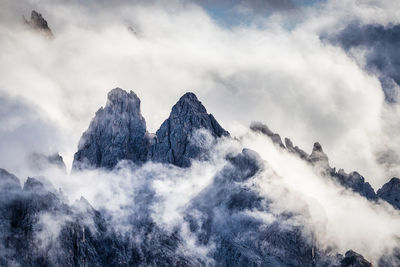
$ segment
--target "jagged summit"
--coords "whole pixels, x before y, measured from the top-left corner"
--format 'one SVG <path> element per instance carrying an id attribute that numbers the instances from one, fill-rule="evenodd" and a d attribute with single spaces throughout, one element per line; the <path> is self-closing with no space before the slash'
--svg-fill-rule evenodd
<path id="1" fill-rule="evenodd" d="M 118 87 L 113 89 L 107 94 L 107 99 L 106 108 L 109 107 L 116 108 L 120 108 L 122 113 L 122 109 L 126 109 L 130 108 L 135 111 L 139 111 L 140 113 L 140 100 L 136 94 L 132 91 L 129 92 L 129 93 L 122 89 Z"/>
<path id="2" fill-rule="evenodd" d="M 156 133 L 155 142 L 151 149 L 149 157 L 156 162 L 170 163 L 180 167 L 186 167 L 190 166 L 190 160 L 200 158 L 204 151 L 204 148 L 191 141 L 191 139 L 198 129 L 204 129 L 208 131 L 214 139 L 218 137 L 229 136 L 228 132 L 222 128 L 213 115 L 207 113 L 207 110 L 197 98 L 195 94 L 189 92 L 183 95 L 173 107 L 170 114 L 169 118 L 163 122 L 160 128 Z"/>
<path id="3" fill-rule="evenodd" d="M 173 106 L 172 110 L 171 115 L 177 115 L 181 113 L 181 112 L 185 112 L 190 111 L 190 112 L 207 113 L 206 109 L 198 99 L 196 95 L 195 94 L 191 92 L 187 92 L 180 98 L 176 105 Z"/>
<path id="4" fill-rule="evenodd" d="M 29 21 L 24 17 L 25 23 L 29 25 L 31 27 L 36 30 L 38 30 L 46 34 L 47 36 L 52 37 L 53 37 L 53 34 L 50 28 L 49 27 L 47 22 L 40 13 L 34 10 L 32 10 L 31 15 L 31 17 Z"/>
<path id="5" fill-rule="evenodd" d="M 228 132 L 224 130 L 211 114 L 208 114 L 206 109 L 193 93 L 185 93 L 172 108 L 169 118 L 163 123 L 153 139 L 147 131 L 145 120 L 142 116 L 140 108 L 140 99 L 133 91 L 127 92 L 120 88 L 115 88 L 108 93 L 106 106 L 98 110 L 88 129 L 83 135 L 79 143 L 78 150 L 74 156 L 73 169 L 94 168 L 100 167 L 111 169 L 121 160 L 126 159 L 140 164 L 149 160 L 159 162 L 173 164 L 180 167 L 190 166 L 190 159 L 199 159 L 207 149 L 203 144 L 197 144 L 192 138 L 200 128 L 208 131 L 214 139 L 223 136 L 229 136 Z"/>
<path id="6" fill-rule="evenodd" d="M 323 167 L 329 168 L 329 161 L 328 157 L 324 152 L 319 142 L 315 142 L 313 146 L 312 153 L 309 155 L 308 160 L 309 161 L 314 164 L 318 163 L 319 164 L 323 164 Z"/>
<path id="7" fill-rule="evenodd" d="M 398 209 L 400 209 L 400 179 L 396 177 L 393 177 L 390 181 L 383 185 L 377 192 L 378 197 L 379 197 L 385 200 L 391 204 Z"/>
<path id="8" fill-rule="evenodd" d="M 83 135 L 79 143 L 78 150 L 74 156 L 73 169 L 90 168 L 97 167 L 112 168 L 117 164 L 119 160 L 127 159 L 137 163 L 141 163 L 146 161 L 150 142 L 146 128 L 146 123 L 141 114 L 140 105 L 140 100 L 134 92 L 130 91 L 129 93 L 119 88 L 115 88 L 109 92 L 107 102 L 105 107 L 98 110 L 88 129 Z"/>
<path id="9" fill-rule="evenodd" d="M 296 155 L 315 167 L 318 172 L 333 179 L 345 187 L 350 189 L 355 192 L 356 192 L 370 200 L 376 200 L 377 196 L 374 190 L 368 182 L 366 182 L 363 176 L 356 172 L 348 174 L 342 169 L 336 172 L 336 168 L 331 168 L 329 165 L 329 159 L 319 142 L 314 143 L 311 155 L 305 152 L 297 146 L 294 146 L 292 141 L 288 138 L 284 138 L 285 144 L 283 146 L 280 135 L 270 130 L 267 125 L 257 122 L 253 122 L 250 127 L 251 130 L 268 136 L 274 144 Z"/>

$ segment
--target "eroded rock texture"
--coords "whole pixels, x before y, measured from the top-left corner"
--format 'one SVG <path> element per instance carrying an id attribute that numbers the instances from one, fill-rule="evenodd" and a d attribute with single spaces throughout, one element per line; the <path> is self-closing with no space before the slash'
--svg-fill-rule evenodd
<path id="1" fill-rule="evenodd" d="M 126 159 L 139 164 L 146 161 L 150 144 L 150 140 L 147 132 L 145 119 L 142 117 L 140 107 L 140 100 L 134 92 L 130 91 L 129 93 L 119 88 L 116 88 L 108 93 L 108 98 L 106 106 L 98 110 L 95 116 L 92 120 L 87 131 L 82 136 L 78 146 L 78 150 L 74 156 L 73 169 L 90 168 L 103 168 L 112 169 L 121 160 Z"/>
<path id="2" fill-rule="evenodd" d="M 400 209 L 400 179 L 395 177 L 381 187 L 377 192 L 378 197 L 385 200 L 391 204 L 398 209 Z"/>
<path id="3" fill-rule="evenodd" d="M 198 141 L 193 135 L 200 129 L 207 130 L 213 139 L 224 136 L 229 136 L 228 132 L 224 130 L 211 114 L 208 114 L 206 109 L 193 93 L 185 93 L 173 107 L 168 119 L 163 122 L 159 130 L 157 130 L 155 142 L 151 149 L 150 155 L 150 159 L 157 162 L 169 163 L 181 167 L 186 167 L 190 166 L 190 160 L 200 158 L 205 151 L 204 147 Z"/>
<path id="4" fill-rule="evenodd" d="M 32 10 L 30 19 L 29 21 L 24 18 L 26 24 L 30 26 L 33 29 L 39 31 L 43 33 L 47 36 L 49 37 L 53 37 L 53 34 L 50 28 L 49 27 L 47 22 L 40 13 L 34 10 Z"/>

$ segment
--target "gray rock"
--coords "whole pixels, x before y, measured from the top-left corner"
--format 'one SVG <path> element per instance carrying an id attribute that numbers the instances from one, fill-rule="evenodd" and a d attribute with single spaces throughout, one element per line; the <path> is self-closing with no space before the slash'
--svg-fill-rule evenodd
<path id="1" fill-rule="evenodd" d="M 321 145 L 317 142 L 315 142 L 313 146 L 313 148 L 312 152 L 307 159 L 310 163 L 314 164 L 318 164 L 325 168 L 329 168 L 329 160 L 327 156 L 324 152 Z"/>
<path id="2" fill-rule="evenodd" d="M 395 208 L 400 209 L 400 179 L 395 177 L 381 187 L 377 192 L 377 196 L 382 199 L 385 200 L 394 206 Z"/>
<path id="3" fill-rule="evenodd" d="M 268 127 L 268 126 L 259 122 L 252 122 L 250 126 L 250 128 L 252 131 L 261 133 L 271 138 L 272 142 L 277 145 L 283 148 L 285 148 L 285 147 L 282 142 L 280 135 L 271 131 Z"/>
<path id="4" fill-rule="evenodd" d="M 41 16 L 43 15 L 34 10 L 32 10 L 31 15 L 31 17 L 29 21 L 24 18 L 26 24 L 30 26 L 32 29 L 37 30 L 41 32 L 50 37 L 53 37 L 53 34 L 51 30 L 48 25 L 47 21 Z"/>
<path id="5" fill-rule="evenodd" d="M 370 200 L 376 200 L 377 196 L 374 190 L 371 185 L 367 182 L 365 182 L 365 180 L 363 176 L 362 176 L 357 172 L 352 172 L 349 174 L 345 173 L 343 169 L 340 169 L 337 173 L 334 167 L 330 172 L 330 175 L 343 186 L 350 189 L 354 192 L 359 193 L 360 195 L 365 197 Z"/>
<path id="6" fill-rule="evenodd" d="M 88 129 L 82 136 L 78 146 L 78 150 L 74 157 L 73 170 L 85 168 L 92 168 L 101 167 L 111 169 L 121 160 L 125 159 L 139 164 L 146 161 L 150 143 L 150 139 L 147 131 L 145 119 L 142 117 L 140 109 L 140 100 L 134 92 L 128 93 L 120 88 L 116 88 L 108 93 L 108 100 L 106 106 L 98 110 L 95 116 L 92 120 Z"/>
<path id="7" fill-rule="evenodd" d="M 352 172 L 348 174 L 341 168 L 337 173 L 336 168 L 331 168 L 329 165 L 329 159 L 323 150 L 321 145 L 317 142 L 315 142 L 313 148 L 312 152 L 307 159 L 310 163 L 316 166 L 320 167 L 323 174 L 331 177 L 340 184 L 346 188 L 350 189 L 355 192 L 365 197 L 369 200 L 376 200 L 377 198 L 374 190 L 370 184 L 365 181 L 364 177 L 357 172 Z"/>
<path id="8" fill-rule="evenodd" d="M 199 159 L 204 153 L 206 149 L 202 145 L 195 142 L 191 142 L 191 137 L 195 134 L 196 130 L 204 129 L 208 131 L 214 139 L 224 136 L 229 136 L 228 132 L 224 130 L 211 114 L 208 114 L 206 109 L 193 93 L 185 93 L 173 107 L 168 119 L 163 122 L 160 128 L 156 133 L 155 141 L 149 154 L 149 158 L 156 162 L 169 163 L 181 167 L 187 167 L 191 165 L 190 159 Z"/>
<path id="9" fill-rule="evenodd" d="M 285 141 L 285 145 L 288 151 L 292 153 L 297 154 L 300 158 L 305 159 L 306 159 L 310 156 L 308 154 L 297 146 L 294 146 L 292 142 L 289 138 L 285 138 L 284 141 Z"/>
<path id="10" fill-rule="evenodd" d="M 377 196 L 373 188 L 359 173 L 355 172 L 348 174 L 341 169 L 337 173 L 336 169 L 329 166 L 329 159 L 319 142 L 314 143 L 312 153 L 309 155 L 297 146 L 294 146 L 292 142 L 289 138 L 285 138 L 285 147 L 283 144 L 279 135 L 273 132 L 264 124 L 256 122 L 258 123 L 252 123 L 250 127 L 253 131 L 259 132 L 271 138 L 272 142 L 280 147 L 285 148 L 289 152 L 294 154 L 316 167 L 320 172 L 323 175 L 330 177 L 346 188 L 350 189 L 354 192 L 358 193 L 370 200 L 376 200 Z"/>
<path id="11" fill-rule="evenodd" d="M 341 267 L 372 267 L 373 265 L 365 259 L 364 258 L 363 256 L 353 251 L 354 250 L 350 250 L 345 253 L 345 257 L 341 260 Z"/>

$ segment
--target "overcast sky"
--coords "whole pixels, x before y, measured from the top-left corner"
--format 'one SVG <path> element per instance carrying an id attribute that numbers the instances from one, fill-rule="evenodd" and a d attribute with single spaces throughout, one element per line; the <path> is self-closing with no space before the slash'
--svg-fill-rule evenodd
<path id="1" fill-rule="evenodd" d="M 313 142 L 319 141 L 329 156 L 332 165 L 349 171 L 358 170 L 376 189 L 392 176 L 398 175 L 398 119 L 397 104 L 386 104 L 379 74 L 367 66 L 366 53 L 368 45 L 343 50 L 340 42 L 330 42 L 325 36 L 336 36 L 350 24 L 356 22 L 361 26 L 371 24 L 391 27 L 399 22 L 398 1 L 347 1 L 343 0 L 323 1 L 290 0 L 248 1 L 120 1 L 4 0 L 0 2 L 0 100 L 2 104 L 0 108 L 0 155 L 1 165 L 15 171 L 24 155 L 37 150 L 42 152 L 59 151 L 70 167 L 80 137 L 98 108 L 105 105 L 107 92 L 115 87 L 135 91 L 142 101 L 142 111 L 150 131 L 154 133 L 168 115 L 173 104 L 187 91 L 193 91 L 222 126 L 235 135 L 254 121 L 260 121 L 307 151 L 311 150 Z M 48 22 L 55 38 L 50 39 L 30 30 L 23 24 L 22 15 L 28 18 L 32 9 L 39 11 Z M 383 158 L 391 164 L 381 164 Z M 132 26 L 136 35 L 127 28 Z"/>

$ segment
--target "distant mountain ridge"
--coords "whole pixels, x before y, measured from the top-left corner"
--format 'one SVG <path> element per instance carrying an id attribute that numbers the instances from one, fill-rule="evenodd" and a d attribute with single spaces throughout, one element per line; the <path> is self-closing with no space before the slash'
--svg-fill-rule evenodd
<path id="1" fill-rule="evenodd" d="M 371 201 L 376 201 L 379 199 L 385 200 L 396 208 L 400 210 L 400 179 L 395 177 L 378 189 L 376 194 L 370 183 L 366 182 L 364 177 L 355 171 L 348 174 L 342 169 L 337 170 L 329 166 L 329 158 L 324 152 L 321 145 L 317 142 L 313 145 L 312 153 L 308 154 L 296 146 L 294 147 L 292 142 L 289 138 L 285 138 L 285 144 L 284 146 L 279 134 L 272 132 L 265 124 L 253 122 L 250 128 L 252 131 L 261 133 L 269 137 L 274 144 L 285 150 L 298 156 L 312 165 L 317 165 L 319 170 L 322 170 L 322 174 L 327 176 L 346 188 L 350 189 Z"/>
<path id="2" fill-rule="evenodd" d="M 144 183 L 137 185 L 135 197 L 124 211 L 129 213 L 131 230 L 126 233 L 118 232 L 106 211 L 94 209 L 86 199 L 82 198 L 71 205 L 66 203 L 62 192 L 55 190 L 45 177 L 29 177 L 21 188 L 18 178 L 0 168 L 0 252 L 0 266 L 35 266 L 344 266 L 373 266 L 363 256 L 351 250 L 342 255 L 320 246 L 306 227 L 302 225 L 291 225 L 290 221 L 299 214 L 290 212 L 274 213 L 270 206 L 272 200 L 262 194 L 248 182 L 268 166 L 255 151 L 243 147 L 242 151 L 225 155 L 226 164 L 218 171 L 210 184 L 184 206 L 182 219 L 188 226 L 188 230 L 195 241 L 195 246 L 213 248 L 205 255 L 191 252 L 185 248 L 186 236 L 178 226 L 171 231 L 165 229 L 152 218 L 153 205 L 158 200 L 152 187 L 152 177 L 144 177 Z M 108 173 L 113 171 L 120 161 L 132 161 L 137 167 L 152 161 L 183 170 L 191 166 L 192 160 L 208 161 L 208 154 L 220 138 L 231 138 L 229 134 L 206 109 L 193 93 L 185 93 L 173 107 L 170 114 L 154 135 L 149 133 L 140 110 L 140 100 L 134 92 L 115 88 L 108 93 L 106 105 L 97 111 L 88 128 L 83 134 L 74 157 L 73 167 L 75 172 L 99 168 Z M 315 143 L 311 154 L 307 154 L 286 138 L 284 144 L 278 134 L 272 132 L 267 126 L 255 123 L 250 126 L 252 130 L 268 136 L 278 147 L 296 155 L 336 181 L 342 186 L 350 189 L 373 201 L 378 198 L 373 190 L 358 173 L 347 174 L 330 167 L 328 158 L 319 143 Z M 398 182 L 392 179 L 391 184 L 378 190 L 378 196 L 390 203 L 396 203 Z M 51 220 L 59 220 L 59 233 L 43 246 L 40 233 Z M 274 219 L 268 224 L 251 213 L 273 214 Z M 44 158 L 40 156 L 38 162 L 47 161 L 61 165 L 62 157 Z M 395 255 L 382 255 L 382 263 L 400 259 Z"/>

